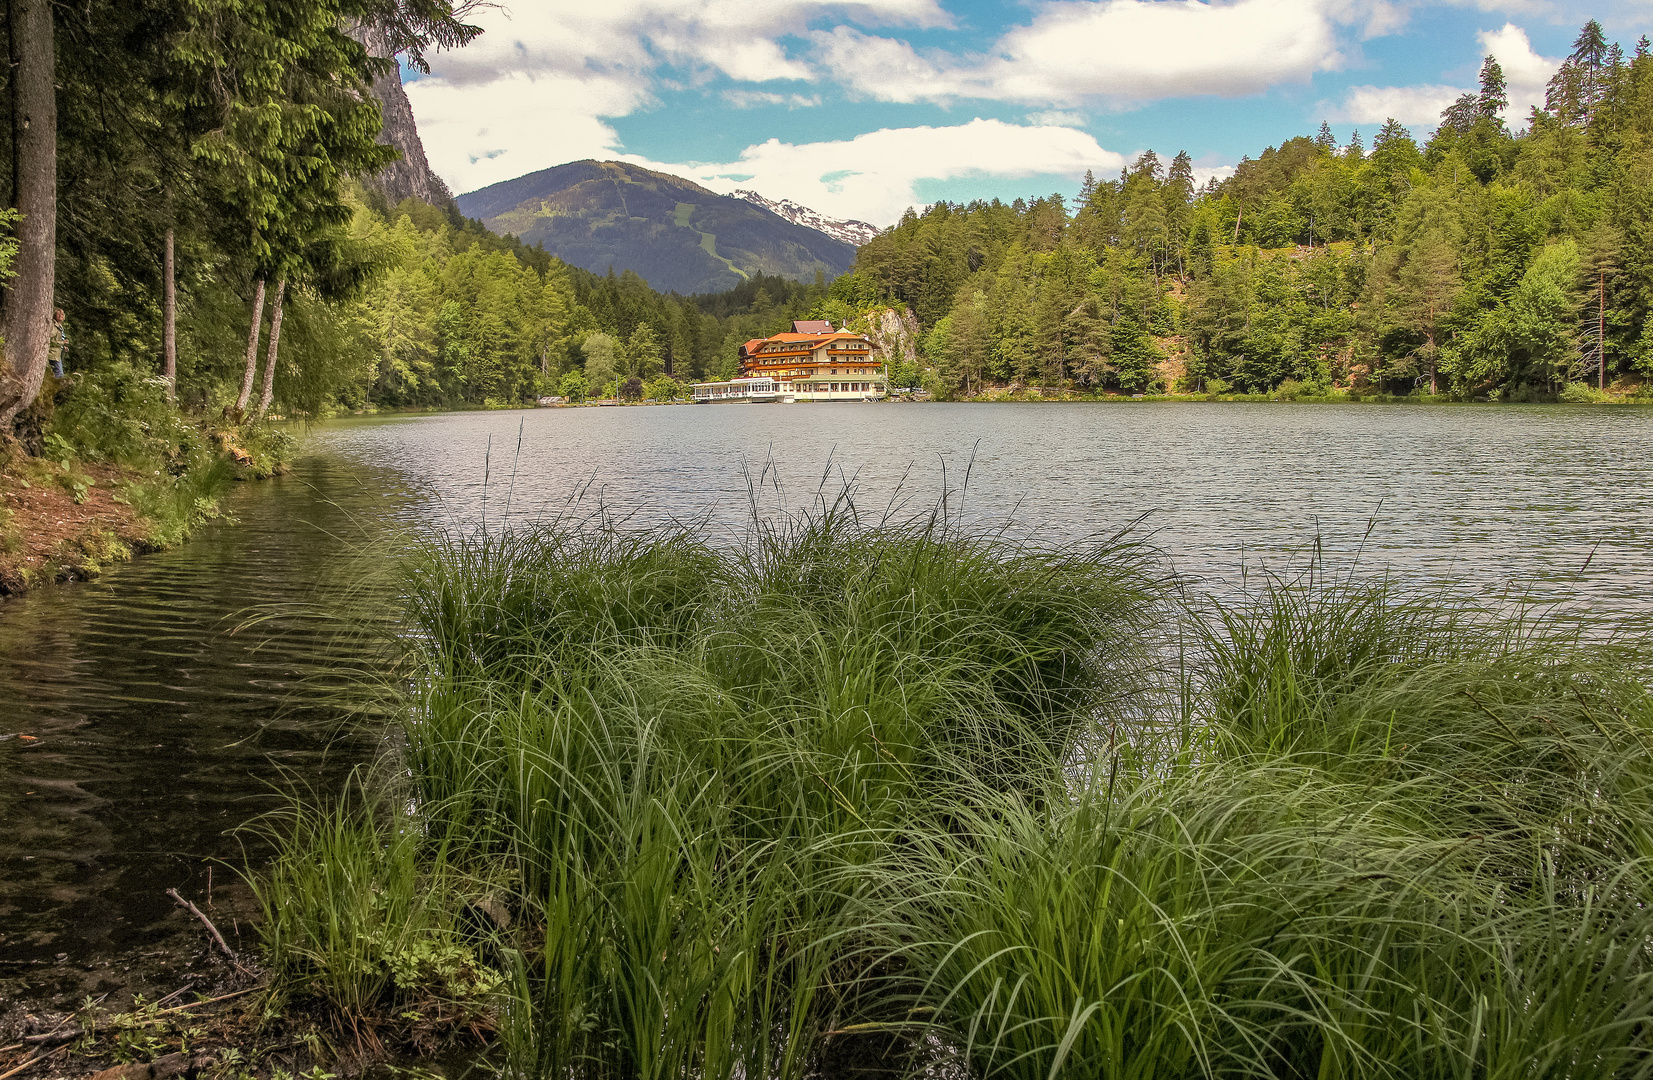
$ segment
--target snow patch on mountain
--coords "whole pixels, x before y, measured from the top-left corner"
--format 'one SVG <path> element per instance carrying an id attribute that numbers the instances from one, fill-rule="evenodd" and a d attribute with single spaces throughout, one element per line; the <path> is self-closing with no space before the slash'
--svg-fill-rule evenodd
<path id="1" fill-rule="evenodd" d="M 815 229 L 833 238 L 858 247 L 876 236 L 880 229 L 864 221 L 839 219 L 825 215 L 787 199 L 771 200 L 752 190 L 738 189 L 731 194 L 736 197 L 768 210 L 792 223 Z"/>

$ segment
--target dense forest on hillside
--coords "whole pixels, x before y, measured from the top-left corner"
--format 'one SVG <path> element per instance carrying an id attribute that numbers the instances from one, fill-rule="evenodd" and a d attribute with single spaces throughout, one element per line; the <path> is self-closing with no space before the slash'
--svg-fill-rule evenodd
<path id="1" fill-rule="evenodd" d="M 420 406 L 517 403 L 538 395 L 611 396 L 633 378 L 653 396 L 673 396 L 688 379 L 733 375 L 739 342 L 778 331 L 819 305 L 828 293 L 824 281 L 803 284 L 776 276 L 756 275 L 729 292 L 693 297 L 657 293 L 636 273 L 597 275 L 569 266 L 511 237 L 499 237 L 454 211 L 409 200 L 394 208 L 360 205 L 350 234 L 357 247 L 379 253 L 384 272 L 348 303 L 335 308 L 333 338 L 318 345 L 315 358 L 294 357 L 295 364 L 333 373 L 332 399 L 342 405 Z M 326 402 L 314 399 L 299 406 L 310 411 Z"/>
<path id="2" fill-rule="evenodd" d="M 1127 391 L 1330 391 L 1333 387 L 1525 399 L 1555 393 L 1567 385 L 1628 389 L 1653 373 L 1653 59 L 1645 37 L 1628 59 L 1592 20 L 1520 133 L 1499 119 L 1507 104 L 1504 76 L 1491 56 L 1482 67 L 1479 93 L 1459 98 L 1424 144 L 1391 119 L 1365 149 L 1359 134 L 1340 147 L 1326 126 L 1242 162 L 1230 177 L 1197 190 L 1188 154 L 1166 162 L 1150 150 L 1114 180 L 1088 180 L 1072 212 L 1060 196 L 1005 203 L 934 204 L 863 246 L 853 272 L 833 284 L 839 312 L 888 303 L 911 305 L 923 329 L 932 379 L 944 393 L 973 393 L 985 383 Z"/>

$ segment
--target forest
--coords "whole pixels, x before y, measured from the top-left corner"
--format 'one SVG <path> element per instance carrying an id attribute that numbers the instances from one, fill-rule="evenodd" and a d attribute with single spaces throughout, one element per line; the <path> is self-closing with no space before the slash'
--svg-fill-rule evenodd
<path id="1" fill-rule="evenodd" d="M 932 385 L 943 394 L 973 395 L 993 386 L 1124 392 L 1329 394 L 1337 391 L 1533 400 L 1564 393 L 1580 401 L 1638 389 L 1653 370 L 1653 64 L 1645 36 L 1629 57 L 1591 21 L 1519 132 L 1506 125 L 1507 83 L 1496 59 L 1485 58 L 1478 92 L 1457 99 L 1425 142 L 1391 119 L 1366 147 L 1358 131 L 1341 147 L 1326 125 L 1241 162 L 1230 177 L 1196 188 L 1189 154 L 1166 160 L 1148 150 L 1112 181 L 1088 177 L 1074 208 L 1058 195 L 1017 202 L 936 203 L 861 247 L 853 272 L 833 283 L 836 313 L 886 303 L 910 305 L 919 320 Z"/>
<path id="2" fill-rule="evenodd" d="M 454 208 L 411 200 L 391 207 L 380 172 L 398 156 L 381 138 L 381 110 L 371 85 L 399 63 L 418 69 L 429 49 L 461 46 L 475 36 L 466 5 L 440 0 L 306 0 L 299 4 L 194 0 L 185 4 L 95 2 L 67 9 L 18 3 L 8 25 L 19 64 L 7 87 L 14 113 L 56 121 L 17 126 L 14 139 L 0 141 L 0 179 L 9 209 L 0 218 L 5 364 L 0 374 L 0 425 L 37 453 L 79 379 L 157 379 L 184 410 L 238 425 L 270 415 L 309 417 L 360 407 L 519 404 L 590 376 L 597 384 L 713 372 L 734 339 L 759 333 L 824 296 L 824 286 L 758 278 L 727 295 L 692 301 L 652 293 L 634 273 L 595 279 L 462 218 Z"/>
<path id="3" fill-rule="evenodd" d="M 542 397 L 676 397 L 690 380 L 733 375 L 738 344 L 808 315 L 868 329 L 887 308 L 913 312 L 915 348 L 890 348 L 892 383 L 958 398 L 985 394 L 1421 395 L 1456 398 L 1605 400 L 1639 393 L 1652 370 L 1653 64 L 1644 38 L 1630 57 L 1592 20 L 1520 131 L 1507 125 L 1505 76 L 1488 56 L 1477 92 L 1458 99 L 1425 142 L 1391 119 L 1366 147 L 1359 132 L 1341 146 L 1326 125 L 1241 162 L 1229 177 L 1197 187 L 1187 152 L 1166 161 L 1150 149 L 1111 181 L 1087 175 L 1079 197 L 945 204 L 915 210 L 860 249 L 853 271 L 829 283 L 757 277 L 722 295 L 657 294 L 632 272 L 590 275 L 443 207 L 408 198 L 393 205 L 374 175 L 397 153 L 379 141 L 374 99 L 337 88 L 364 85 L 393 61 L 370 53 L 359 38 L 417 68 L 426 50 L 469 41 L 466 11 L 435 0 L 331 0 L 286 8 L 203 0 L 183 6 L 94 4 L 59 15 L 55 291 L 39 294 L 44 254 L 25 140 L 14 145 L 6 299 L 7 357 L 60 305 L 70 371 L 157 375 L 188 411 L 235 421 L 373 409 L 514 406 Z M 27 443 L 38 443 L 60 385 L 33 401 L 12 362 L 0 411 Z M 281 63 L 258 50 L 265 34 L 285 43 Z M 27 346 L 41 386 L 46 342 Z M 114 81 L 92 57 L 121 57 Z"/>

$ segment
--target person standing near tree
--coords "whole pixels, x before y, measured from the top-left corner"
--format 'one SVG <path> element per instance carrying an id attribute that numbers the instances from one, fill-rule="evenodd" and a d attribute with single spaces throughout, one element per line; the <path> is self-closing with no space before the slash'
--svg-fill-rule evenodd
<path id="1" fill-rule="evenodd" d="M 61 380 L 65 377 L 63 358 L 67 345 L 65 327 L 66 313 L 61 307 L 53 310 L 51 331 L 48 342 L 49 363 L 55 377 Z"/>

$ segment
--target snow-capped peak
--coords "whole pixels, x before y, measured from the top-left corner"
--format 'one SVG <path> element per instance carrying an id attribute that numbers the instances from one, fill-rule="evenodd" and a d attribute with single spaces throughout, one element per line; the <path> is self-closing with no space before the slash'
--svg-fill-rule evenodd
<path id="1" fill-rule="evenodd" d="M 751 190 L 737 189 L 732 195 L 766 209 L 792 223 L 815 229 L 838 240 L 858 247 L 877 235 L 880 229 L 864 221 L 839 219 L 825 215 L 787 199 L 771 200 Z"/>

